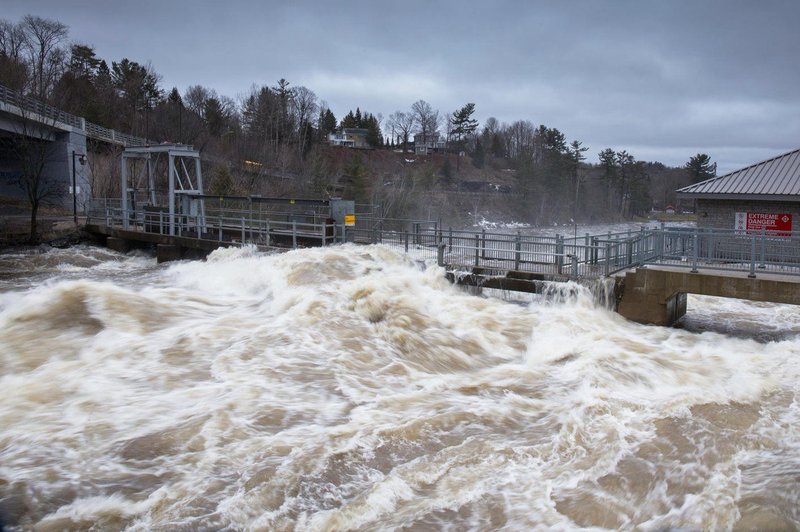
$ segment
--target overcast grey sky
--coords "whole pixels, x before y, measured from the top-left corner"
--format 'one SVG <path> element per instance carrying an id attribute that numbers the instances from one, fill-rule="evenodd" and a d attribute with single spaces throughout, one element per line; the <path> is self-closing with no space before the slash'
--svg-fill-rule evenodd
<path id="1" fill-rule="evenodd" d="M 522 119 L 556 128 L 589 147 L 589 162 L 597 162 L 597 153 L 604 148 L 626 149 L 638 159 L 681 165 L 698 152 L 708 153 L 724 172 L 800 147 L 800 1 L 545 1 L 407 1 L 226 1 L 162 2 L 2 0 L 1 17 L 16 22 L 27 13 L 59 20 L 69 26 L 71 40 L 90 44 L 109 64 L 124 57 L 154 66 L 166 90 L 200 84 L 236 99 L 254 83 L 272 85 L 280 78 L 311 88 L 340 118 L 351 108 L 386 116 L 422 98 L 447 115 L 467 102 L 476 102 L 476 116 L 482 122 L 491 115 L 506 123 Z"/>

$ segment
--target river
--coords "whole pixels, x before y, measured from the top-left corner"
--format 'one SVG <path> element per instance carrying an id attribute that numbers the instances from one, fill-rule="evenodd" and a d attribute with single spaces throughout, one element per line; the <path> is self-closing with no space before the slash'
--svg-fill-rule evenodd
<path id="1" fill-rule="evenodd" d="M 9 529 L 190 530 L 379 530 L 683 529 L 798 529 L 800 522 L 800 314 L 795 307 L 690 296 L 688 313 L 677 329 L 638 325 L 594 304 L 588 289 L 565 285 L 562 297 L 501 298 L 470 295 L 449 284 L 435 265 L 422 265 L 389 248 L 350 245 L 266 255 L 247 248 L 215 251 L 207 260 L 160 264 L 144 253 L 121 255 L 99 248 L 6 250 L 0 257 L 0 515 Z"/>

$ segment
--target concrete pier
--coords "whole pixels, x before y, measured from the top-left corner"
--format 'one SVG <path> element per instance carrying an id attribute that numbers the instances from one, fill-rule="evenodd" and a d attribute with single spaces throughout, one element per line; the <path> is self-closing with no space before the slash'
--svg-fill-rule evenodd
<path id="1" fill-rule="evenodd" d="M 749 278 L 746 272 L 733 272 L 710 270 L 701 270 L 695 274 L 686 269 L 673 268 L 662 266 L 650 266 L 626 272 L 619 280 L 621 297 L 617 309 L 620 314 L 630 320 L 641 323 L 671 326 L 686 313 L 686 294 L 695 294 L 788 304 L 800 304 L 800 276 L 790 276 L 761 273 L 755 278 Z"/>

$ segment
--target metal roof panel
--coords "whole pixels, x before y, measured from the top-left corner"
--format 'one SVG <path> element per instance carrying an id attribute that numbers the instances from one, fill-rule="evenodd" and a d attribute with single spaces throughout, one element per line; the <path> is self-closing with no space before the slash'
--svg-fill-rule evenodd
<path id="1" fill-rule="evenodd" d="M 705 196 L 709 194 L 742 194 L 762 196 L 785 195 L 800 195 L 800 149 L 792 151 L 753 165 L 679 189 L 679 193 L 691 196 L 701 194 Z"/>

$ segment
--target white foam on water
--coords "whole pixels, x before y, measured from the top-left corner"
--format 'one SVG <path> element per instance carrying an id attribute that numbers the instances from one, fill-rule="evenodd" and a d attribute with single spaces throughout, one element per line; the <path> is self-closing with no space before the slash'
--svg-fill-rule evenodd
<path id="1" fill-rule="evenodd" d="M 15 290 L 0 292 L 0 513 L 15 528 L 196 529 L 243 528 L 322 530 L 391 528 L 518 529 L 799 527 L 797 475 L 800 470 L 800 408 L 797 397 L 800 369 L 796 314 L 782 307 L 692 298 L 689 314 L 717 313 L 713 323 L 689 322 L 683 330 L 632 324 L 597 303 L 593 291 L 573 283 L 553 288 L 525 304 L 469 295 L 446 282 L 442 270 L 381 246 L 348 245 L 268 255 L 246 248 L 217 250 L 207 260 L 155 265 L 151 258 L 113 255 L 82 266 L 68 253 L 48 262 L 40 257 L 17 257 L 20 270 L 38 264 L 16 278 Z M 771 327 L 768 339 L 757 332 L 767 322 Z M 755 332 L 739 334 L 743 322 Z"/>

